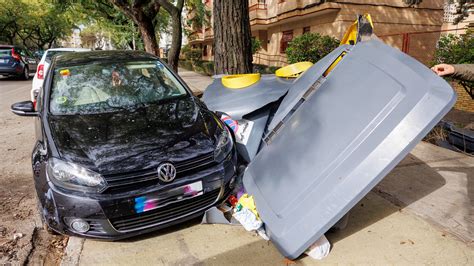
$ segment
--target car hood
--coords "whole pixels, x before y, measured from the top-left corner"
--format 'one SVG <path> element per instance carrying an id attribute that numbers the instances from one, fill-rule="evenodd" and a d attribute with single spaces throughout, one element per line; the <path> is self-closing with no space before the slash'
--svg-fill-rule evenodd
<path id="1" fill-rule="evenodd" d="M 268 132 L 263 138 L 261 149 L 248 166 L 243 177 L 244 187 L 254 198 L 259 213 L 271 240 L 284 256 L 293 259 L 299 256 L 339 220 L 397 165 L 452 107 L 456 97 L 451 87 L 424 65 L 398 50 L 388 46 L 376 39 L 357 43 L 353 46 L 346 45 L 338 48 L 309 69 L 292 84 L 268 126 Z M 333 62 L 340 62 L 332 69 Z"/>
<path id="2" fill-rule="evenodd" d="M 213 152 L 216 142 L 215 134 L 218 129 L 218 124 L 212 113 L 205 109 L 188 97 L 184 99 L 176 99 L 168 102 L 132 110 L 109 113 L 82 115 L 49 116 L 49 122 L 54 142 L 61 158 L 67 161 L 79 164 L 102 174 L 108 174 L 153 168 L 164 161 L 178 162 L 192 158 L 196 156 Z"/>

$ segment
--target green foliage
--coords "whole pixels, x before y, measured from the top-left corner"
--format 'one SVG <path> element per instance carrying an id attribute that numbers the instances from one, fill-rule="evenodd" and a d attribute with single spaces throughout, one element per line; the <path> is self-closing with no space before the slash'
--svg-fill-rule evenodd
<path id="1" fill-rule="evenodd" d="M 205 74 L 210 76 L 214 74 L 214 62 L 212 61 L 205 61 L 203 64 L 204 74 L 205 72 Z"/>
<path id="2" fill-rule="evenodd" d="M 451 34 L 441 36 L 438 42 L 433 64 L 445 63 L 448 64 L 461 64 L 465 63 L 474 64 L 474 32 L 469 30 L 466 34 L 459 36 Z"/>
<path id="3" fill-rule="evenodd" d="M 193 70 L 193 66 L 191 61 L 185 60 L 180 60 L 178 64 L 179 64 L 179 67 L 184 68 L 184 69 L 192 71 Z"/>
<path id="4" fill-rule="evenodd" d="M 191 46 L 188 44 L 184 45 L 181 49 L 180 53 L 182 54 L 180 55 L 184 57 L 187 52 L 191 49 Z"/>
<path id="5" fill-rule="evenodd" d="M 194 30 L 201 29 L 204 27 L 208 27 L 210 26 L 211 16 L 211 11 L 207 9 L 205 4 L 200 0 L 187 0 L 186 2 L 185 0 L 186 7 L 188 11 L 194 13 L 194 16 L 191 16 L 191 18 L 185 21 L 186 25 L 192 30 L 186 30 L 185 34 L 186 33 L 189 36 Z"/>
<path id="6" fill-rule="evenodd" d="M 252 37 L 252 44 L 251 42 L 252 50 L 252 54 L 254 54 L 260 50 L 262 46 L 262 41 L 259 39 L 254 37 L 253 39 Z"/>
<path id="7" fill-rule="evenodd" d="M 133 42 L 135 39 L 135 47 L 138 49 L 143 49 L 143 43 L 141 39 L 136 26 L 133 21 L 107 0 L 52 0 L 58 8 L 61 8 L 67 12 L 73 13 L 78 24 L 82 24 L 86 27 L 81 33 L 81 38 L 87 39 L 91 39 L 103 36 L 110 37 L 113 45 L 118 49 L 128 49 L 133 48 Z"/>
<path id="8" fill-rule="evenodd" d="M 202 56 L 202 50 L 198 48 L 190 48 L 184 53 L 186 61 L 187 60 L 189 60 L 193 62 L 197 62 L 197 61 L 201 60 Z"/>
<path id="9" fill-rule="evenodd" d="M 23 0 L 0 0 L 0 42 L 4 42 L 14 44 L 21 45 L 32 50 L 49 48 L 55 44 L 58 40 L 71 34 L 74 26 L 72 15 L 62 10 L 50 2 L 46 0 L 29 1 Z"/>
<path id="10" fill-rule="evenodd" d="M 339 40 L 333 37 L 324 35 L 320 35 L 319 33 L 307 33 L 294 38 L 288 45 L 286 52 L 288 59 L 288 63 L 294 63 L 304 61 L 309 61 L 315 63 L 336 48 L 339 44 Z"/>
<path id="11" fill-rule="evenodd" d="M 281 67 L 270 66 L 257 64 L 253 64 L 253 69 L 255 73 L 266 74 L 274 74 L 276 70 L 280 68 Z"/>
<path id="12" fill-rule="evenodd" d="M 102 35 L 109 36 L 115 48 L 120 49 L 128 49 L 133 48 L 133 41 L 135 41 L 135 48 L 139 50 L 143 50 L 144 45 L 139 33 L 136 23 L 121 10 L 114 5 L 111 0 L 48 0 L 54 2 L 57 7 L 75 14 L 75 19 L 81 24 L 85 25 L 89 30 L 83 35 L 93 37 L 90 35 L 94 30 L 98 30 L 97 34 Z M 162 7 L 153 20 L 154 29 L 158 39 L 160 33 L 164 32 L 169 33 L 170 15 Z"/>

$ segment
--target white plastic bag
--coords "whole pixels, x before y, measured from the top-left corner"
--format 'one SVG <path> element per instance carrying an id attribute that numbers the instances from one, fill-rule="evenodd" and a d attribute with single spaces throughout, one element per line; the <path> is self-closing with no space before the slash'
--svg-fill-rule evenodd
<path id="1" fill-rule="evenodd" d="M 253 212 L 246 208 L 242 208 L 240 211 L 234 212 L 233 217 L 240 222 L 247 231 L 251 231 L 259 229 L 262 225 L 264 223 L 260 220 L 258 220 Z"/>
<path id="2" fill-rule="evenodd" d="M 321 260 L 326 257 L 329 253 L 331 247 L 329 242 L 325 236 L 326 235 L 323 235 L 304 252 L 309 256 L 314 259 Z"/>

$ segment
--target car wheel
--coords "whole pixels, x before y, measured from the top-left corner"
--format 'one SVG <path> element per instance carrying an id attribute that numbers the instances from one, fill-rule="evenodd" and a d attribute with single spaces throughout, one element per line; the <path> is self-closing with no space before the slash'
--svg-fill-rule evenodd
<path id="1" fill-rule="evenodd" d="M 23 78 L 24 80 L 28 80 L 29 78 L 29 70 L 27 66 L 25 66 L 23 73 L 22 79 Z"/>

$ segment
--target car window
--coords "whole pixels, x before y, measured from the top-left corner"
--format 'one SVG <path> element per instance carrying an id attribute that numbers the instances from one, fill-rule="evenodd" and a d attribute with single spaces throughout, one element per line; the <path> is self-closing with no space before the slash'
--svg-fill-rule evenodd
<path id="1" fill-rule="evenodd" d="M 11 54 L 12 49 L 10 48 L 0 48 L 0 56 L 10 56 Z"/>
<path id="2" fill-rule="evenodd" d="M 46 56 L 45 60 L 49 62 L 51 62 L 51 59 L 55 56 L 66 53 L 71 52 L 73 51 L 47 51 L 46 54 Z"/>
<path id="3" fill-rule="evenodd" d="M 128 110 L 169 99 L 189 95 L 182 85 L 160 61 L 149 61 L 147 62 L 138 62 L 95 64 L 56 68 L 53 72 L 53 77 L 50 101 L 50 113 L 55 114 L 90 114 L 123 110 Z"/>

